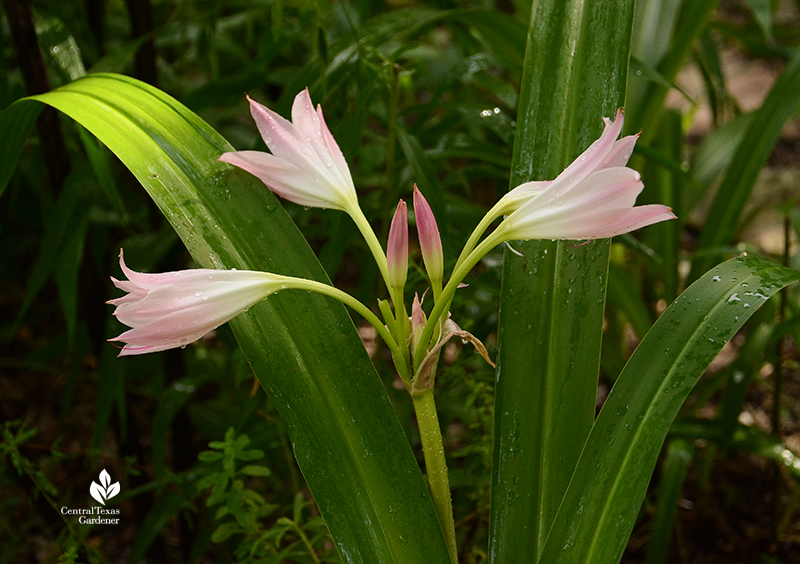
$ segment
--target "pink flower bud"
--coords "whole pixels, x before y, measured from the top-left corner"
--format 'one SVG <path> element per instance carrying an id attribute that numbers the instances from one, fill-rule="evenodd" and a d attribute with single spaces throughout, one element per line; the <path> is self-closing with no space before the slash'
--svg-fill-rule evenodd
<path id="1" fill-rule="evenodd" d="M 424 312 L 422 308 L 422 304 L 416 291 L 414 297 L 412 304 L 412 312 L 410 320 L 411 326 L 411 350 L 416 351 L 419 341 L 421 337 L 427 320 Z"/>
<path id="2" fill-rule="evenodd" d="M 403 288 L 406 282 L 408 266 L 408 233 L 407 204 L 402 200 L 400 200 L 390 226 L 387 249 L 388 273 L 388 280 L 391 285 L 396 288 Z"/>
<path id="3" fill-rule="evenodd" d="M 443 253 L 440 235 L 434 215 L 428 203 L 418 188 L 415 183 L 414 190 L 414 209 L 418 234 L 422 255 L 429 278 L 433 281 L 441 281 L 443 277 Z"/>

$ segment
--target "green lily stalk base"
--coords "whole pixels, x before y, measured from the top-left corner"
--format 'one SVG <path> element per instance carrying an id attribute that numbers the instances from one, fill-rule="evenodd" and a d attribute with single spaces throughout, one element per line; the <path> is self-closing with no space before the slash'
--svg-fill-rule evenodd
<path id="1" fill-rule="evenodd" d="M 432 388 L 413 396 L 413 403 L 417 419 L 430 491 L 438 518 L 446 541 L 452 564 L 457 564 L 458 559 L 456 545 L 455 530 L 449 481 L 442 438 Z"/>

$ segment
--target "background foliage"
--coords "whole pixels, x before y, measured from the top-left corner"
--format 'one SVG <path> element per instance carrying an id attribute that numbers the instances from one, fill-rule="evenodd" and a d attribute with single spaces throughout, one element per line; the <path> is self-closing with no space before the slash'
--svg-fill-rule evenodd
<path id="1" fill-rule="evenodd" d="M 0 407 L 3 419 L 0 513 L 13 517 L 0 526 L 0 561 L 103 561 L 340 562 L 297 466 L 284 427 L 269 399 L 257 386 L 228 326 L 187 349 L 118 362 L 106 339 L 123 330 L 102 302 L 117 296 L 107 277 L 119 275 L 115 255 L 124 246 L 129 265 L 148 272 L 184 268 L 192 264 L 178 238 L 129 172 L 79 126 L 53 116 L 29 141 L 0 204 L 0 333 Z M 441 226 L 449 262 L 483 212 L 507 190 L 529 7 L 525 2 L 314 2 L 300 0 L 193 2 L 34 2 L 31 13 L 45 73 L 35 74 L 37 50 L 18 47 L 19 1 L 4 1 L 1 104 L 68 82 L 88 72 L 111 71 L 138 76 L 178 98 L 239 149 L 264 148 L 249 117 L 243 92 L 287 115 L 294 94 L 308 85 L 352 167 L 363 210 L 383 238 L 398 197 L 409 199 L 414 181 L 424 190 Z M 639 201 L 672 204 L 680 219 L 616 239 L 612 245 L 598 407 L 633 349 L 668 303 L 709 267 L 743 250 L 800 268 L 798 188 L 799 2 L 664 2 L 638 1 L 625 117 L 630 132 L 643 131 L 635 158 L 647 186 Z M 623 562 L 794 561 L 800 541 L 800 520 L 795 511 L 800 495 L 800 381 L 798 377 L 798 296 L 796 288 L 767 303 L 726 347 L 690 395 L 670 435 Z M 450 462 L 459 544 L 464 562 L 487 562 L 494 374 L 474 354 L 448 347 L 437 398 Z M 284 204 L 336 285 L 370 304 L 378 285 L 377 272 L 357 232 L 345 216 Z M 453 318 L 495 350 L 502 253 L 499 249 L 484 260 L 456 301 Z M 122 483 L 120 527 L 74 527 L 59 515 L 61 506 L 84 506 L 89 485 L 103 467 Z M 362 333 L 412 445 L 419 445 L 408 400 L 394 379 L 390 361 L 367 329 Z M 424 288 L 422 270 L 411 269 L 411 283 Z"/>

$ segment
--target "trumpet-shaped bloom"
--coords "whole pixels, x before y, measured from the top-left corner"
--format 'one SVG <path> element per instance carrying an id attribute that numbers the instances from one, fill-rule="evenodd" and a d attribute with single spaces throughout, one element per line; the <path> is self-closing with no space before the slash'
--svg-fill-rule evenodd
<path id="1" fill-rule="evenodd" d="M 108 303 L 117 306 L 114 314 L 120 322 L 132 328 L 112 340 L 126 343 L 119 356 L 142 354 L 184 346 L 199 339 L 212 330 L 233 318 L 273 293 L 289 286 L 287 278 L 277 275 L 260 272 L 249 271 L 198 269 L 152 274 L 135 272 L 127 267 L 120 251 L 120 267 L 129 280 L 112 279 L 114 286 L 129 293 Z"/>
<path id="2" fill-rule="evenodd" d="M 407 204 L 401 199 L 392 220 L 389 233 L 387 248 L 388 278 L 389 282 L 393 287 L 402 289 L 405 285 L 407 277 L 408 263 L 408 223 Z"/>
<path id="3" fill-rule="evenodd" d="M 348 166 L 341 151 L 326 124 L 320 107 L 314 108 L 306 88 L 296 96 L 292 109 L 292 118 L 291 122 L 248 97 L 252 115 L 262 137 L 272 154 L 256 151 L 242 151 L 225 153 L 218 159 L 244 169 L 260 179 L 276 194 L 295 203 L 308 207 L 337 209 L 349 212 L 358 207 L 356 192 Z"/>
<path id="4" fill-rule="evenodd" d="M 443 277 L 443 255 L 441 239 L 437 224 L 431 208 L 415 183 L 414 188 L 414 209 L 420 247 L 427 272 L 430 279 L 436 281 L 441 281 Z"/>
<path id="5" fill-rule="evenodd" d="M 552 182 L 535 182 L 521 185 L 510 192 L 501 212 L 510 214 L 490 237 L 498 242 L 519 239 L 592 239 L 613 237 L 648 225 L 676 217 L 669 207 L 661 205 L 634 206 L 637 197 L 643 188 L 639 173 L 625 166 L 633 150 L 637 136 L 629 136 L 616 141 L 623 124 L 623 115 L 620 109 L 614 122 L 604 117 L 605 129 L 600 138 L 596 141 Z"/>

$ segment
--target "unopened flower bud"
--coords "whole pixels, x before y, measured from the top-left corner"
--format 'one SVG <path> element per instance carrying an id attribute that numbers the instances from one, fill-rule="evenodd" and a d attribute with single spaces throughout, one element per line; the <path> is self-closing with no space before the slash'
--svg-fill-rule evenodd
<path id="1" fill-rule="evenodd" d="M 408 223 L 407 204 L 401 199 L 392 220 L 389 233 L 387 249 L 388 273 L 388 280 L 390 285 L 396 288 L 403 288 L 406 284 L 408 265 Z"/>
<path id="2" fill-rule="evenodd" d="M 429 205 L 415 184 L 414 189 L 414 209 L 419 240 L 423 258 L 428 275 L 431 281 L 441 281 L 443 277 L 443 253 L 440 235 L 434 215 Z"/>
<path id="3" fill-rule="evenodd" d="M 420 300 L 418 294 L 415 292 L 414 298 L 412 304 L 412 311 L 410 320 L 411 326 L 411 350 L 416 351 L 427 320 Z"/>

